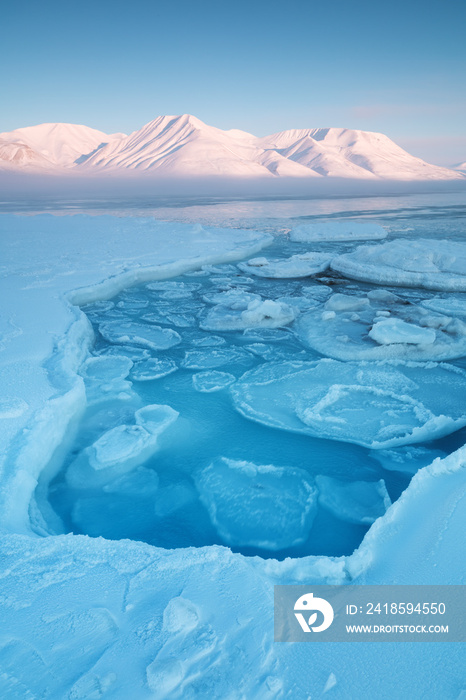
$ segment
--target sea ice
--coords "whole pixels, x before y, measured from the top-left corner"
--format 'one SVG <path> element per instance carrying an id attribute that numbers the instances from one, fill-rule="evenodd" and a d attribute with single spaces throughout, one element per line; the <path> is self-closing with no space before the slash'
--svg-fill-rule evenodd
<path id="1" fill-rule="evenodd" d="M 305 242 L 346 241 L 359 240 L 382 239 L 387 236 L 387 231 L 377 224 L 369 223 L 363 223 L 352 221 L 336 222 L 328 222 L 304 224 L 294 228 L 290 233 L 290 240 L 294 242 Z"/>
<path id="2" fill-rule="evenodd" d="M 119 321 L 112 321 L 99 324 L 99 331 L 103 337 L 111 343 L 120 344 L 131 343 L 155 350 L 162 350 L 170 348 L 181 342 L 181 337 L 176 331 L 156 326 L 150 326 L 146 324 L 129 321 L 117 322 Z"/>
<path id="3" fill-rule="evenodd" d="M 87 405 L 95 404 L 102 401 L 107 401 L 112 398 L 125 399 L 133 399 L 132 386 L 131 382 L 126 380 L 133 366 L 133 361 L 128 357 L 124 355 L 102 355 L 95 357 L 90 357 L 83 364 L 80 369 L 80 374 L 83 376 L 86 388 Z"/>
<path id="4" fill-rule="evenodd" d="M 433 344 L 436 339 L 436 332 L 429 328 L 423 328 L 404 321 L 398 318 L 385 318 L 374 324 L 368 334 L 374 340 L 381 345 L 402 344 L 427 345 Z"/>
<path id="5" fill-rule="evenodd" d="M 302 543 L 307 539 L 316 513 L 317 491 L 308 474 L 304 470 L 293 468 L 281 468 L 270 465 L 262 466 L 245 461 L 232 460 L 223 457 L 216 460 L 198 474 L 195 480 L 201 499 L 208 511 L 213 524 L 222 538 L 230 545 L 239 546 L 250 546 L 272 550 L 278 550 Z"/>
<path id="6" fill-rule="evenodd" d="M 270 260 L 264 257 L 250 259 L 249 261 L 237 265 L 243 271 L 260 277 L 273 278 L 295 278 L 306 277 L 324 272 L 330 265 L 331 260 L 333 256 L 325 253 L 308 252 L 303 254 L 295 255 L 287 259 Z"/>
<path id="7" fill-rule="evenodd" d="M 178 368 L 175 362 L 167 358 L 149 358 L 135 363 L 131 371 L 131 379 L 135 381 L 150 381 L 161 378 L 175 372 Z"/>
<path id="8" fill-rule="evenodd" d="M 343 360 L 376 360 L 402 358 L 417 360 L 441 360 L 458 358 L 466 354 L 466 323 L 459 319 L 446 316 L 405 300 L 394 294 L 384 290 L 374 290 L 362 297 L 335 293 L 320 307 L 302 314 L 297 323 L 297 333 L 304 343 L 324 355 Z"/>
<path id="9" fill-rule="evenodd" d="M 119 425 L 107 431 L 102 435 L 91 445 L 83 450 L 71 464 L 66 474 L 67 483 L 74 488 L 84 489 L 102 486 L 141 465 L 157 451 L 159 436 L 178 418 L 178 413 L 168 406 L 162 405 L 150 405 L 135 411 L 135 424 L 127 424 Z"/>
<path id="10" fill-rule="evenodd" d="M 449 316 L 455 316 L 466 317 L 466 299 L 448 299 L 437 297 L 430 299 L 421 301 L 420 305 L 437 313 Z"/>
<path id="11" fill-rule="evenodd" d="M 397 239 L 377 246 L 360 246 L 353 252 L 344 254 L 334 258 L 331 264 L 332 269 L 347 277 L 377 284 L 420 288 L 449 291 L 466 291 L 466 243 L 448 240 L 420 239 L 413 240 Z"/>
<path id="12" fill-rule="evenodd" d="M 344 482 L 327 476 L 319 475 L 315 479 L 319 492 L 319 504 L 330 512 L 336 517 L 347 522 L 361 524 L 371 524 L 379 517 L 383 515 L 391 504 L 384 480 L 380 480 L 376 482 L 357 481 L 353 482 Z"/>
<path id="13" fill-rule="evenodd" d="M 204 294 L 202 298 L 206 303 L 214 305 L 225 305 L 232 309 L 244 310 L 250 302 L 261 299 L 260 295 L 258 294 L 248 292 L 241 289 L 232 288 L 225 291 L 217 292 L 211 292 Z"/>
<path id="14" fill-rule="evenodd" d="M 244 330 L 248 328 L 278 328 L 294 321 L 298 311 L 290 306 L 281 302 L 276 302 L 269 299 L 262 301 L 258 300 L 250 301 L 243 310 L 237 308 L 236 303 L 232 306 L 221 304 L 214 306 L 200 323 L 200 327 L 205 330 L 223 331 L 234 330 Z"/>
<path id="15" fill-rule="evenodd" d="M 440 450 L 427 448 L 422 446 L 406 446 L 396 448 L 374 451 L 372 456 L 378 461 L 383 468 L 389 471 L 397 471 L 413 475 L 420 469 L 430 464 L 437 458 L 442 459 L 446 457 L 446 453 Z"/>
<path id="16" fill-rule="evenodd" d="M 451 433 L 466 425 L 466 412 L 462 398 L 466 389 L 466 372 L 448 365 L 431 364 L 343 363 L 332 360 L 321 360 L 316 362 L 293 362 L 271 363 L 247 372 L 230 388 L 235 407 L 246 417 L 272 427 L 304 433 L 317 437 L 351 442 L 375 449 L 380 449 L 430 440 Z M 437 391 L 440 384 L 443 391 Z"/>
<path id="17" fill-rule="evenodd" d="M 200 372 L 193 375 L 192 379 L 195 390 L 200 392 L 207 393 L 216 392 L 229 386 L 236 380 L 235 376 L 230 373 L 212 370 L 214 371 Z"/>
<path id="18" fill-rule="evenodd" d="M 252 360 L 251 355 L 239 348 L 228 346 L 230 347 L 208 350 L 197 350 L 187 351 L 181 364 L 185 369 L 202 370 L 213 369 L 228 364 L 249 364 Z"/>

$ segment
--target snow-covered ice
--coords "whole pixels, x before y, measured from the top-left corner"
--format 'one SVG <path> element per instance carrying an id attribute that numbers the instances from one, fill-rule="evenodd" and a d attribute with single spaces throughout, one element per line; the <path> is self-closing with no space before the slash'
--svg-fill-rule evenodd
<path id="1" fill-rule="evenodd" d="M 290 240 L 294 242 L 300 242 L 304 243 L 311 242 L 340 241 L 352 241 L 378 239 L 384 239 L 387 235 L 387 231 L 379 225 L 371 223 L 363 223 L 349 220 L 351 221 L 322 222 L 316 223 L 302 224 L 292 229 L 290 233 Z"/>
<path id="2" fill-rule="evenodd" d="M 201 329 L 215 331 L 244 330 L 250 328 L 277 328 L 288 325 L 296 318 L 298 312 L 286 303 L 267 299 L 262 301 L 258 299 L 251 301 L 245 299 L 243 304 L 236 301 L 232 304 L 219 304 L 213 307 L 202 320 L 200 324 Z"/>
<path id="3" fill-rule="evenodd" d="M 316 513 L 317 499 L 317 490 L 305 471 L 270 465 L 258 465 L 248 462 L 228 459 L 222 457 L 203 470 L 195 479 L 202 500 L 208 509 L 212 521 L 226 543 L 233 545 L 247 545 L 266 549 L 277 550 L 295 545 L 305 540 L 312 525 Z"/>
<path id="4" fill-rule="evenodd" d="M 318 475 L 316 479 L 316 484 L 319 491 L 319 503 L 339 518 L 346 521 L 358 523 L 372 523 L 384 514 L 391 503 L 384 481 L 368 482 L 357 481 L 345 483 L 327 476 Z"/>
<path id="5" fill-rule="evenodd" d="M 213 370 L 211 371 L 195 373 L 192 378 L 194 388 L 200 392 L 209 393 L 221 390 L 231 385 L 235 380 L 235 376 L 230 373 Z"/>
<path id="6" fill-rule="evenodd" d="M 0 362 L 2 439 L 0 486 L 1 665 L 0 690 L 2 697 L 92 698 L 225 697 L 233 689 L 243 698 L 318 697 L 398 697 L 401 686 L 406 697 L 460 697 L 463 685 L 458 671 L 463 665 L 459 645 L 385 644 L 384 661 L 392 670 L 384 676 L 378 649 L 372 645 L 273 645 L 273 583 L 341 584 L 458 583 L 463 580 L 461 547 L 465 508 L 465 447 L 442 459 L 449 438 L 443 438 L 440 447 L 408 445 L 368 451 L 355 445 L 297 435 L 309 445 L 302 467 L 289 466 L 285 457 L 288 433 L 257 425 L 262 442 L 243 424 L 228 425 L 232 435 L 243 435 L 227 458 L 197 465 L 197 478 L 213 485 L 205 492 L 206 520 L 240 542 L 284 547 L 304 538 L 315 507 L 314 527 L 326 528 L 323 512 L 335 528 L 356 528 L 362 535 L 368 526 L 341 520 L 320 504 L 312 473 L 321 481 L 320 497 L 338 493 L 339 514 L 377 518 L 352 556 L 248 557 L 222 546 L 155 546 L 126 539 L 117 542 L 99 536 L 140 538 L 140 532 L 168 522 L 175 531 L 183 519 L 198 531 L 197 491 L 183 470 L 187 446 L 198 437 L 195 412 L 193 425 L 182 415 L 196 376 L 182 368 L 154 382 L 136 382 L 137 364 L 167 361 L 179 365 L 186 348 L 206 345 L 204 358 L 223 348 L 228 356 L 224 368 L 239 374 L 249 365 L 274 358 L 272 351 L 255 354 L 246 347 L 259 342 L 280 353 L 286 343 L 298 343 L 291 330 L 252 328 L 227 340 L 198 331 L 194 325 L 180 331 L 181 343 L 161 351 L 127 343 L 108 348 L 93 332 L 87 319 L 70 301 L 86 304 L 94 326 L 102 319 L 139 322 L 148 305 L 125 296 L 119 307 L 106 300 L 125 287 L 198 269 L 205 262 L 222 263 L 258 254 L 269 238 L 250 231 L 204 229 L 145 220 L 81 217 L 7 217 L 2 217 L 2 326 Z M 235 383 L 250 388 L 255 410 L 271 411 L 278 424 L 290 420 L 291 405 L 272 406 L 277 387 L 289 383 L 294 416 L 330 433 L 342 427 L 354 436 L 357 419 L 368 444 L 395 428 L 397 419 L 407 419 L 409 429 L 425 442 L 463 424 L 464 373 L 448 365 L 353 363 L 339 371 L 341 363 L 325 360 L 318 363 L 293 363 L 280 380 L 272 363 L 262 397 L 257 368 Z M 85 437 L 103 459 L 91 476 L 110 471 L 100 485 L 87 480 L 71 507 L 74 530 L 96 536 L 55 535 L 46 518 L 47 484 L 53 480 L 83 410 Z M 180 472 L 177 483 L 166 483 L 158 468 L 162 450 L 140 465 L 142 429 L 153 436 L 163 422 L 159 406 L 173 403 L 180 415 L 160 435 L 169 456 L 182 451 L 174 469 Z M 325 396 L 313 416 L 306 367 L 331 362 L 332 372 L 321 370 Z M 343 455 L 355 454 L 352 466 L 365 459 L 366 474 L 325 473 L 339 444 Z M 160 298 L 175 287 L 152 291 L 151 313 L 158 312 L 159 304 L 192 303 L 201 290 L 183 290 L 193 297 Z M 375 493 L 382 469 L 389 494 L 398 477 L 405 491 L 389 508 L 381 486 L 378 500 Z M 325 290 L 315 301 L 325 303 L 329 289 L 306 283 L 302 291 L 281 289 L 274 302 L 294 294 L 305 297 L 313 288 Z M 199 401 L 214 401 L 221 419 L 230 392 L 199 392 Z M 262 462 L 237 453 L 269 448 L 281 452 Z M 220 475 L 239 488 L 236 511 Z M 211 274 L 234 277 L 234 269 L 219 267 L 196 279 L 207 282 Z M 363 500 L 361 481 L 370 484 L 365 514 L 358 499 Z M 85 392 L 105 395 L 111 398 L 91 405 Z M 329 393 L 329 379 L 351 390 Z M 115 397 L 115 387 L 126 381 L 126 399 Z M 460 319 L 461 314 L 434 307 L 431 311 Z M 152 390 L 165 400 L 141 401 Z M 284 480 L 295 500 L 282 499 Z M 379 408 L 373 416 L 364 396 Z M 285 514 L 291 529 L 278 526 Z M 329 451 L 323 460 L 316 443 Z M 305 499 L 315 488 L 314 505 Z M 410 484 L 403 475 L 417 471 Z M 247 464 L 246 473 L 230 465 Z M 254 527 L 245 526 L 242 516 L 249 517 Z M 176 326 L 169 311 L 166 326 Z M 95 341 L 95 358 L 88 357 Z"/>
<path id="7" fill-rule="evenodd" d="M 165 350 L 181 342 L 181 336 L 174 330 L 127 321 L 120 322 L 115 321 L 103 323 L 99 325 L 99 331 L 104 338 L 114 343 L 141 345 L 153 350 Z"/>
<path id="8" fill-rule="evenodd" d="M 353 252 L 346 253 L 334 258 L 331 263 L 331 268 L 347 277 L 380 285 L 391 285 L 405 287 L 415 287 L 443 291 L 466 291 L 466 242 L 447 240 L 420 239 L 410 240 L 402 238 L 375 246 L 360 246 Z"/>
<path id="9" fill-rule="evenodd" d="M 458 358 L 466 354 L 466 323 L 459 318 L 438 313 L 385 290 L 373 290 L 362 296 L 335 293 L 322 305 L 303 313 L 298 321 L 298 333 L 304 343 L 323 354 L 340 360 L 387 359 L 399 358 L 417 360 L 441 360 Z"/>
<path id="10" fill-rule="evenodd" d="M 264 257 L 260 257 L 251 259 L 246 262 L 238 264 L 239 269 L 247 273 L 266 278 L 297 278 L 306 277 L 318 274 L 328 269 L 333 256 L 325 253 L 309 252 L 308 253 L 298 254 L 286 259 L 270 260 Z"/>
<path id="11" fill-rule="evenodd" d="M 322 360 L 317 362 L 295 362 L 269 363 L 246 373 L 231 388 L 235 406 L 246 417 L 269 426 L 329 439 L 351 442 L 375 449 L 414 443 L 446 435 L 466 425 L 466 413 L 462 398 L 466 387 L 466 372 L 448 365 L 392 365 L 385 363 L 343 363 L 332 360 Z M 435 389 L 440 383 L 445 388 L 441 393 Z"/>

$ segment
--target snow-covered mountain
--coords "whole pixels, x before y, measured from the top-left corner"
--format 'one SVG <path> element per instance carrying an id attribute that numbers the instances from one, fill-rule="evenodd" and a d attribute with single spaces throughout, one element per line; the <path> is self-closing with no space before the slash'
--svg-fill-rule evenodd
<path id="1" fill-rule="evenodd" d="M 453 170 L 454 170 L 465 173 L 466 175 L 466 161 L 459 163 L 452 166 L 451 166 Z"/>
<path id="2" fill-rule="evenodd" d="M 22 128 L 9 132 L 0 133 L 0 160 L 13 165 L 17 165 L 37 167 L 52 167 L 56 166 L 67 167 L 75 166 L 83 155 L 87 155 L 102 146 L 115 139 L 119 140 L 125 136 L 124 134 L 108 134 L 86 126 L 61 123 L 46 123 L 40 125 Z M 10 144 L 14 144 L 17 148 L 12 148 Z"/>
<path id="3" fill-rule="evenodd" d="M 348 178 L 370 178 L 404 180 L 435 180 L 450 179 L 458 177 L 452 170 L 430 164 L 409 154 L 386 136 L 380 133 L 338 128 L 327 128 L 283 131 L 258 140 L 258 144 L 265 148 L 272 148 L 286 157 L 310 168 L 324 176 Z"/>
<path id="4" fill-rule="evenodd" d="M 161 116 L 129 135 L 105 133 L 85 126 L 66 124 L 44 124 L 0 134 L 0 167 L 17 170 L 68 171 L 85 176 L 96 174 L 134 174 L 175 178 L 214 177 L 252 179 L 284 177 L 301 178 L 337 177 L 341 178 L 383 180 L 437 180 L 464 179 L 461 164 L 454 169 L 432 165 L 409 154 L 383 134 L 338 128 L 289 130 L 261 138 L 237 129 L 225 131 L 208 125 L 190 114 L 178 116 Z"/>
<path id="5" fill-rule="evenodd" d="M 262 177 L 276 175 L 296 177 L 314 175 L 309 169 L 298 163 L 293 162 L 277 152 L 264 149 L 256 145 L 257 139 L 251 134 L 237 130 L 225 131 L 207 125 L 197 118 L 190 115 L 159 117 L 120 141 L 114 141 L 98 150 L 83 163 L 87 169 L 159 171 L 172 176 L 201 176 Z"/>

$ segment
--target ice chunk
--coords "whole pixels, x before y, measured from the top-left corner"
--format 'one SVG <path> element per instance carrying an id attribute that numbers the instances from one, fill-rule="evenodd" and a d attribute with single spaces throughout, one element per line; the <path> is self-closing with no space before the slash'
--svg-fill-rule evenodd
<path id="1" fill-rule="evenodd" d="M 111 346 L 103 348 L 98 352 L 98 356 L 117 356 L 119 357 L 124 356 L 129 358 L 134 363 L 140 360 L 147 359 L 151 357 L 150 351 L 141 347 L 121 345 Z"/>
<path id="2" fill-rule="evenodd" d="M 165 292 L 175 293 L 179 292 L 180 294 L 187 293 L 190 295 L 193 292 L 201 289 L 202 285 L 198 283 L 193 283 L 170 280 L 150 283 L 146 285 L 147 290 L 162 292 L 162 298 Z M 165 297 L 168 298 L 178 298 L 176 297 Z"/>
<path id="3" fill-rule="evenodd" d="M 435 342 L 436 338 L 436 334 L 434 330 L 420 327 L 397 318 L 387 318 L 374 324 L 372 328 L 369 332 L 369 336 L 378 343 L 384 345 L 388 345 L 394 343 L 404 343 L 420 345 L 431 344 Z"/>
<path id="4" fill-rule="evenodd" d="M 343 241 L 381 239 L 387 237 L 387 231 L 377 224 L 351 221 L 323 222 L 306 224 L 302 224 L 294 228 L 290 233 L 290 240 L 294 242 L 306 242 Z"/>
<path id="5" fill-rule="evenodd" d="M 86 395 L 88 405 L 94 404 L 114 398 L 123 399 L 129 399 L 133 398 L 132 385 L 130 381 L 125 381 L 133 365 L 133 361 L 128 357 L 124 355 L 102 355 L 100 356 L 88 358 L 83 364 L 80 369 L 80 373 L 84 379 L 86 387 Z"/>
<path id="6" fill-rule="evenodd" d="M 195 390 L 206 393 L 216 392 L 231 385 L 236 380 L 235 376 L 230 373 L 212 370 L 214 371 L 202 372 L 193 375 L 192 379 Z"/>
<path id="7" fill-rule="evenodd" d="M 227 364 L 248 364 L 252 361 L 251 354 L 233 346 L 230 346 L 226 348 L 214 349 L 207 351 L 197 350 L 187 351 L 181 364 L 184 368 L 197 370 L 212 369 Z"/>
<path id="8" fill-rule="evenodd" d="M 181 337 L 175 330 L 135 322 L 125 321 L 120 322 L 116 321 L 111 322 L 104 322 L 99 325 L 99 331 L 103 337 L 111 343 L 120 344 L 130 343 L 156 350 L 160 350 L 167 349 L 181 343 Z"/>
<path id="9" fill-rule="evenodd" d="M 293 256 L 287 259 L 269 260 L 263 257 L 259 258 L 255 258 L 243 263 L 239 263 L 238 266 L 242 271 L 261 277 L 272 278 L 295 278 L 306 277 L 323 272 L 329 267 L 333 255 L 325 253 L 308 252 L 303 254 Z"/>
<path id="10" fill-rule="evenodd" d="M 202 500 L 208 511 L 213 524 L 226 543 L 236 546 L 251 546 L 271 550 L 278 550 L 300 544 L 307 539 L 316 513 L 317 491 L 310 477 L 304 470 L 292 468 L 281 468 L 270 465 L 262 466 L 243 461 L 233 460 L 222 457 L 215 461 L 197 475 L 195 481 Z"/>
<path id="11" fill-rule="evenodd" d="M 161 378 L 175 372 L 178 368 L 175 362 L 166 358 L 150 358 L 139 362 L 136 362 L 131 372 L 131 378 L 135 381 L 150 381 Z"/>
<path id="12" fill-rule="evenodd" d="M 376 519 L 384 514 L 391 503 L 384 480 L 373 482 L 360 481 L 352 482 L 345 482 L 326 476 L 316 476 L 316 484 L 319 490 L 319 504 L 330 512 L 336 517 L 347 522 L 361 524 L 372 524 Z"/>
<path id="13" fill-rule="evenodd" d="M 149 303 L 149 299 L 140 299 L 136 298 L 126 297 L 117 302 L 116 307 L 125 311 L 134 312 L 148 307 Z"/>
<path id="14" fill-rule="evenodd" d="M 408 446 L 390 449 L 374 451 L 373 456 L 381 465 L 385 470 L 402 472 L 413 475 L 420 469 L 431 464 L 437 458 L 443 459 L 446 455 L 446 453 L 436 449 L 431 449 L 420 446 Z"/>
<path id="15" fill-rule="evenodd" d="M 261 301 L 255 300 L 248 303 L 247 308 L 243 310 L 238 310 L 225 305 L 218 305 L 209 311 L 207 315 L 200 323 L 200 327 L 206 330 L 228 331 L 229 330 L 242 330 L 255 327 L 272 328 L 277 328 L 291 323 L 295 318 L 298 311 L 287 304 L 270 300 Z"/>
<path id="16" fill-rule="evenodd" d="M 406 365 L 383 363 L 342 363 L 331 360 L 321 360 L 317 362 L 293 362 L 271 363 L 247 372 L 230 389 L 235 406 L 244 416 L 269 426 L 329 439 L 351 442 L 376 449 L 380 449 L 430 440 L 453 432 L 466 424 L 466 409 L 462 400 L 466 389 L 466 372 L 448 365 Z"/>
<path id="17" fill-rule="evenodd" d="M 466 243 L 452 240 L 418 239 L 414 240 L 399 239 L 377 246 L 360 246 L 354 252 L 341 255 L 332 260 L 331 268 L 350 278 L 382 285 L 390 285 L 450 291 L 466 291 Z"/>
<path id="18" fill-rule="evenodd" d="M 142 464 L 157 451 L 159 436 L 178 418 L 178 413 L 168 406 L 164 405 L 149 405 L 135 412 L 135 425 L 122 424 L 107 431 L 102 435 L 90 446 L 84 449 L 71 464 L 67 471 L 66 478 L 69 485 L 75 488 L 88 488 L 101 486 L 134 469 Z"/>
<path id="19" fill-rule="evenodd" d="M 370 305 L 369 299 L 337 293 L 329 298 L 325 305 L 325 309 L 337 312 L 353 311 L 354 312 L 363 310 Z"/>
<path id="20" fill-rule="evenodd" d="M 108 356 L 92 357 L 86 360 L 81 367 L 80 374 L 87 380 L 106 383 L 119 378 L 123 379 L 127 377 L 133 365 L 133 361 L 130 358 L 123 355 Z"/>
<path id="21" fill-rule="evenodd" d="M 193 338 L 191 341 L 191 344 L 197 347 L 214 347 L 224 345 L 226 344 L 226 340 L 222 337 L 208 334 L 207 336 Z"/>
<path id="22" fill-rule="evenodd" d="M 421 301 L 420 305 L 440 314 L 444 314 L 448 316 L 455 316 L 466 317 L 466 300 L 461 299 L 445 299 L 438 297 L 435 298 Z"/>
<path id="23" fill-rule="evenodd" d="M 241 289 L 237 289 L 233 288 L 226 291 L 208 293 L 202 296 L 205 302 L 213 305 L 217 305 L 219 304 L 227 306 L 232 309 L 243 310 L 247 308 L 248 304 L 252 301 L 261 299 L 260 295 L 247 292 Z"/>
<path id="24" fill-rule="evenodd" d="M 300 338 L 305 344 L 324 355 L 343 360 L 349 360 L 405 358 L 415 360 L 441 360 L 458 358 L 466 354 L 466 323 L 459 319 L 438 314 L 383 290 L 374 290 L 363 296 L 333 294 L 323 306 L 304 313 L 299 318 L 295 327 Z"/>

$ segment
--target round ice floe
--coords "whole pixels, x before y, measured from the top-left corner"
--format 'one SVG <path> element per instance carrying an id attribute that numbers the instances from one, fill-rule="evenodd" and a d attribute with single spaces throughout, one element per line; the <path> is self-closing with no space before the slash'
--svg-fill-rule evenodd
<path id="1" fill-rule="evenodd" d="M 161 350 L 170 348 L 180 343 L 181 339 L 180 335 L 174 330 L 135 322 L 125 321 L 121 322 L 116 321 L 112 322 L 104 322 L 99 325 L 99 331 L 104 338 L 110 342 L 118 344 L 130 343 L 156 350 Z"/>
<path id="2" fill-rule="evenodd" d="M 147 284 L 146 287 L 148 290 L 161 292 L 163 293 L 167 292 L 180 293 L 191 293 L 200 289 L 202 285 L 198 283 L 191 283 L 169 280 L 164 281 L 156 282 Z"/>
<path id="3" fill-rule="evenodd" d="M 251 355 L 241 349 L 230 346 L 225 348 L 213 349 L 204 351 L 198 350 L 187 351 L 181 365 L 187 369 L 202 370 L 213 369 L 228 364 L 249 364 L 252 360 Z"/>
<path id="4" fill-rule="evenodd" d="M 158 450 L 158 437 L 178 418 L 178 413 L 169 406 L 161 405 L 149 405 L 135 412 L 135 424 L 127 424 L 119 425 L 105 432 L 91 445 L 83 450 L 71 464 L 67 471 L 66 478 L 69 485 L 75 488 L 91 488 L 101 486 L 130 471 L 141 465 Z"/>
<path id="5" fill-rule="evenodd" d="M 131 378 L 135 381 L 150 381 L 161 378 L 175 372 L 178 368 L 175 362 L 166 358 L 150 358 L 136 363 L 131 372 Z"/>
<path id="6" fill-rule="evenodd" d="M 426 441 L 448 434 L 466 425 L 466 408 L 462 399 L 466 390 L 466 373 L 450 365 L 427 364 L 393 365 L 389 363 L 341 363 L 330 359 L 316 362 L 288 362 L 264 365 L 248 372 L 230 388 L 235 407 L 246 417 L 269 426 L 329 439 L 350 442 L 377 449 Z"/>
<path id="7" fill-rule="evenodd" d="M 350 278 L 383 285 L 390 285 L 450 291 L 466 291 L 466 243 L 446 240 L 419 239 L 415 240 L 399 239 L 377 246 L 361 246 L 351 253 L 344 254 L 333 259 L 331 265 L 332 269 Z"/>
<path id="8" fill-rule="evenodd" d="M 219 458 L 198 474 L 195 480 L 201 499 L 208 511 L 213 524 L 224 541 L 232 546 L 249 546 L 271 550 L 278 550 L 301 544 L 307 539 L 316 513 L 317 491 L 308 474 L 304 470 L 292 468 L 281 468 L 270 465 L 262 466 L 243 461 Z"/>
<path id="9" fill-rule="evenodd" d="M 445 299 L 437 297 L 435 298 L 421 301 L 420 305 L 440 314 L 444 314 L 448 316 L 453 316 L 466 317 L 466 299 Z"/>
<path id="10" fill-rule="evenodd" d="M 207 293 L 202 298 L 206 303 L 214 305 L 225 305 L 232 309 L 240 310 L 244 310 L 250 302 L 261 299 L 260 295 L 247 292 L 241 289 L 230 289 L 226 291 Z"/>
<path id="11" fill-rule="evenodd" d="M 381 239 L 387 237 L 387 231 L 377 224 L 349 221 L 339 222 L 325 222 L 319 223 L 303 224 L 293 229 L 290 233 L 290 240 L 296 242 L 310 242 L 343 241 Z"/>
<path id="12" fill-rule="evenodd" d="M 230 373 L 212 370 L 214 371 L 201 372 L 193 375 L 192 379 L 194 388 L 196 390 L 203 393 L 212 393 L 223 389 L 231 385 L 236 380 L 235 376 Z"/>
<path id="13" fill-rule="evenodd" d="M 381 290 L 373 290 L 363 297 L 334 294 L 322 306 L 301 315 L 297 323 L 296 329 L 301 340 L 307 345 L 324 355 L 343 360 L 382 359 L 403 358 L 417 360 L 441 360 L 458 358 L 466 354 L 466 323 L 459 319 L 442 315 L 418 305 L 410 303 L 392 293 Z"/>
<path id="14" fill-rule="evenodd" d="M 135 363 L 140 360 L 147 359 L 151 356 L 150 351 L 144 348 L 140 347 L 122 345 L 108 346 L 98 351 L 98 356 L 106 357 L 107 356 L 116 356 L 120 357 L 123 356 L 128 357 L 131 361 Z"/>
<path id="15" fill-rule="evenodd" d="M 238 266 L 242 271 L 261 277 L 272 278 L 298 278 L 311 276 L 325 271 L 329 266 L 333 256 L 325 253 L 311 252 L 293 256 L 287 259 L 269 260 L 263 257 L 259 258 L 255 258 L 243 263 L 239 263 Z"/>
<path id="16" fill-rule="evenodd" d="M 133 361 L 130 358 L 123 355 L 111 355 L 107 356 L 91 357 L 84 362 L 80 369 L 80 374 L 85 378 L 92 381 L 107 383 L 119 378 L 123 379 L 127 377 L 133 365 Z"/>
<path id="17" fill-rule="evenodd" d="M 384 480 L 373 482 L 360 481 L 352 482 L 345 482 L 326 476 L 316 476 L 316 484 L 319 490 L 319 504 L 338 518 L 347 522 L 361 524 L 372 524 L 376 519 L 384 514 L 391 503 Z"/>
<path id="18" fill-rule="evenodd" d="M 298 310 L 281 302 L 277 302 L 270 300 L 261 301 L 255 300 L 248 303 L 247 307 L 243 310 L 238 310 L 226 305 L 218 305 L 211 309 L 206 316 L 200 323 L 200 327 L 206 330 L 228 331 L 229 330 L 243 330 L 249 328 L 278 328 L 286 325 L 292 322 L 296 317 Z"/>

